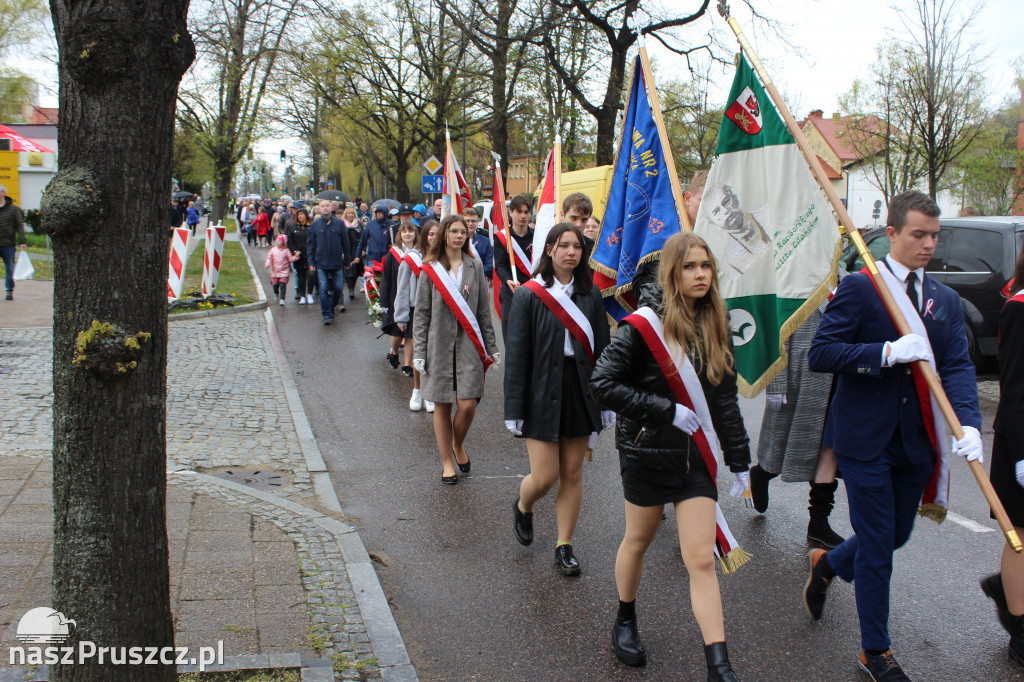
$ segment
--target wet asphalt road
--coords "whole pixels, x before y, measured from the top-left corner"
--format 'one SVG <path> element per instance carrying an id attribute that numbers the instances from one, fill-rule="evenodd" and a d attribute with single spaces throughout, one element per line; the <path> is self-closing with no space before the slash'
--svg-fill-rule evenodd
<path id="1" fill-rule="evenodd" d="M 524 548 L 513 539 L 511 506 L 528 466 L 524 445 L 504 431 L 502 411 L 502 366 L 489 372 L 484 396 L 466 444 L 474 467 L 458 486 L 443 486 L 430 415 L 408 411 L 412 381 L 386 364 L 387 338 L 377 339 L 359 295 L 331 326 L 322 326 L 318 306 L 298 306 L 291 291 L 287 306 L 271 308 L 314 431 L 346 511 L 369 550 L 381 560 L 376 568 L 421 680 L 705 680 L 700 634 L 689 608 L 688 586 L 671 513 L 647 554 L 646 571 L 637 602 L 640 631 L 650 659 L 646 669 L 627 669 L 614 658 L 608 638 L 617 603 L 613 562 L 625 523 L 613 435 L 602 434 L 592 462 L 585 465 L 583 506 L 574 544 L 584 572 L 579 579 L 565 579 L 554 569 L 554 493 L 535 505 L 535 543 Z M 772 482 L 769 512 L 762 517 L 727 495 L 731 480 L 720 476 L 721 504 L 742 547 L 755 559 L 732 576 L 720 577 L 731 661 L 742 680 L 867 680 L 854 663 L 860 644 L 853 587 L 836 580 L 821 623 L 812 623 L 799 598 L 806 576 L 807 485 Z M 997 569 L 1002 534 L 919 519 L 911 542 L 895 556 L 890 629 L 898 659 L 914 680 L 1024 680 L 1024 674 L 1005 655 L 1007 639 L 976 579 Z M 994 530 L 984 500 L 964 462 L 953 462 L 952 511 L 975 524 Z M 754 451 L 764 399 L 741 400 Z M 851 533 L 842 486 L 832 524 L 839 533 Z M 983 400 L 986 446 L 990 445 L 994 403 Z M 262 266 L 266 249 L 248 249 L 269 293 L 269 280 Z"/>

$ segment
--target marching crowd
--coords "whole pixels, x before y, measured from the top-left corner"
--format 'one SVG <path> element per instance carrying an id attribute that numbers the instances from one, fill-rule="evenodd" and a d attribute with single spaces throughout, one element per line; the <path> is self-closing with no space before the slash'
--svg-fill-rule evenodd
<path id="1" fill-rule="evenodd" d="M 767 513 L 771 479 L 809 483 L 808 574 L 802 597 L 810 618 L 820 620 L 833 579 L 855 582 L 862 643 L 858 664 L 873 680 L 909 680 L 894 657 L 888 632 L 892 556 L 911 536 L 916 515 L 948 486 L 948 455 L 982 461 L 981 417 L 958 295 L 923 272 L 937 243 L 939 208 L 919 191 L 892 198 L 886 222 L 891 251 L 877 267 L 913 331 L 901 336 L 866 274 L 844 274 L 836 292 L 787 341 L 788 367 L 769 387 L 754 467 L 737 397 L 737 381 L 727 308 L 718 288 L 719 262 L 703 239 L 692 233 L 675 234 L 665 243 L 660 259 L 640 264 L 631 289 L 639 307 L 619 323 L 614 337 L 589 262 L 600 228 L 588 196 L 568 195 L 534 265 L 533 199 L 519 194 L 508 203 L 509 232 L 496 231 L 492 241 L 476 231 L 481 217 L 473 208 L 441 218 L 442 205 L 395 208 L 321 201 L 311 211 L 301 202 L 242 204 L 237 215 L 251 245 L 273 246 L 266 256 L 278 302 L 284 306 L 293 269 L 298 302 L 309 305 L 317 294 L 325 326 L 363 289 L 390 342 L 386 361 L 413 380 L 409 409 L 432 411 L 443 484 L 453 485 L 472 470 L 465 442 L 483 392 L 486 369 L 504 360 L 504 419 L 510 434 L 524 441 L 531 468 L 509 500 L 514 537 L 524 546 L 533 543 L 533 505 L 557 486 L 555 564 L 566 577 L 580 575 L 581 565 L 572 544 L 583 493 L 581 469 L 598 432 L 614 427 L 622 480 L 626 522 L 614 569 L 619 604 L 611 635 L 615 655 L 626 665 L 643 666 L 648 658 L 639 635 L 637 597 L 647 549 L 658 530 L 665 504 L 673 504 L 694 614 L 703 638 L 709 680 L 738 680 L 729 662 L 715 556 L 728 574 L 749 560 L 733 537 L 719 505 L 716 478 L 720 460 L 733 475 L 732 496 L 751 495 L 756 511 Z M 1015 527 L 1024 530 L 1024 251 L 1016 263 L 1017 294 L 1006 303 L 1001 320 L 1000 396 L 990 477 Z M 1024 666 L 1024 558 L 1005 547 L 999 572 L 980 581 L 1010 636 L 1009 655 Z M 921 387 L 917 360 L 932 365 L 963 427 L 964 437 L 948 442 L 937 410 Z M 845 484 L 854 536 L 843 538 L 828 525 L 840 476 Z M 683 198 L 691 223 L 696 219 L 706 174 L 698 174 Z M 491 310 L 500 317 L 506 357 L 500 358 Z"/>

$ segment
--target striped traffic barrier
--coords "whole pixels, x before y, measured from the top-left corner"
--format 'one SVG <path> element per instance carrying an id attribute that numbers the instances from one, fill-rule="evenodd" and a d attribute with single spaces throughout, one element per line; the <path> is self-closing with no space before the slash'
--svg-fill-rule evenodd
<path id="1" fill-rule="evenodd" d="M 225 227 L 219 223 L 206 229 L 206 241 L 204 255 L 204 266 L 202 282 L 202 294 L 205 299 L 215 291 L 220 271 L 226 231 Z"/>
<path id="2" fill-rule="evenodd" d="M 189 228 L 174 228 L 172 232 L 171 250 L 169 260 L 168 291 L 167 295 L 169 300 L 180 299 L 182 291 L 190 232 Z"/>

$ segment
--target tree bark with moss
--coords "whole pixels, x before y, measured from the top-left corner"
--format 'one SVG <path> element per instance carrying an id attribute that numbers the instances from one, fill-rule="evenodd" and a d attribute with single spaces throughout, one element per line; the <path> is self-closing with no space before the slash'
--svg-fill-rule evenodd
<path id="1" fill-rule="evenodd" d="M 52 236 L 54 245 L 53 404 L 53 497 L 54 519 L 53 607 L 76 622 L 68 646 L 87 639 L 99 646 L 173 646 L 165 506 L 166 481 L 166 285 L 169 247 L 168 218 L 175 103 L 179 81 L 196 53 L 186 27 L 188 0 L 110 0 L 101 4 L 52 0 L 51 8 L 60 56 L 58 141 L 62 164 L 42 200 L 42 230 Z M 174 665 L 98 665 L 94 657 L 81 664 L 54 666 L 51 680 L 176 680 Z"/>

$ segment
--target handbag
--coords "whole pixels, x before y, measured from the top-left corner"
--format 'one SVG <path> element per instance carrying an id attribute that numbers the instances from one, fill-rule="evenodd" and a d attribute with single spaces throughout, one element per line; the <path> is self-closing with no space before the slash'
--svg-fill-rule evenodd
<path id="1" fill-rule="evenodd" d="M 34 267 L 28 254 L 26 251 L 20 251 L 15 268 L 13 276 L 14 280 L 27 280 L 32 278 L 34 273 Z"/>

